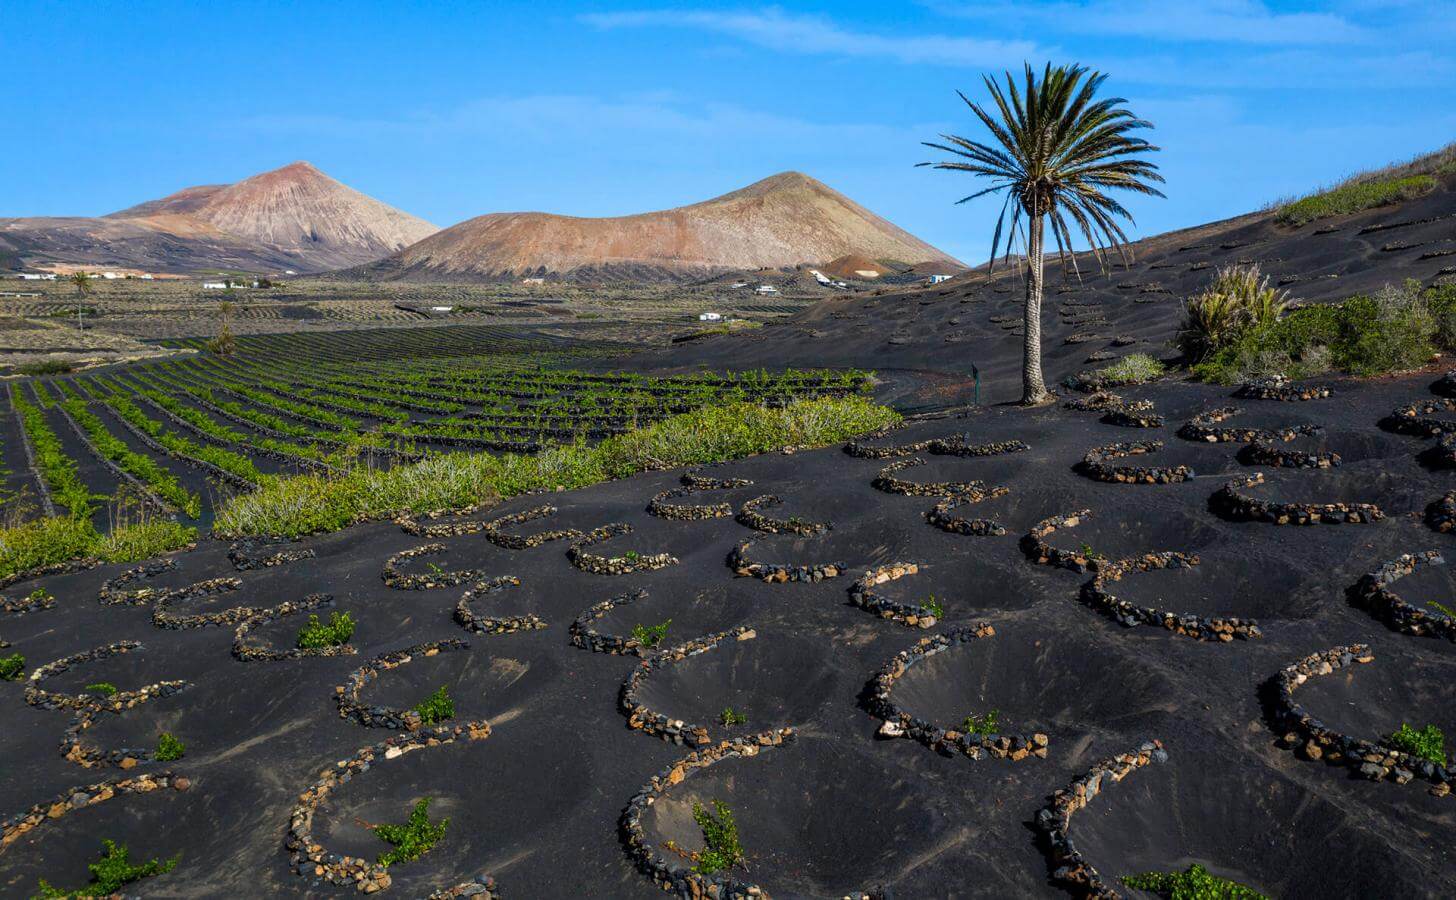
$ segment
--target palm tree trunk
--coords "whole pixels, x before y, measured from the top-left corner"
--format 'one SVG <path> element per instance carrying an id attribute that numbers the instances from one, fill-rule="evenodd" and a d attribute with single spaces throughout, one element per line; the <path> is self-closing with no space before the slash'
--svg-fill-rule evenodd
<path id="1" fill-rule="evenodd" d="M 1041 364 L 1041 308 L 1043 296 L 1043 217 L 1039 211 L 1032 210 L 1028 227 L 1028 273 L 1024 308 L 1023 389 L 1022 405 L 1035 405 L 1045 402 L 1049 396 L 1044 383 Z"/>

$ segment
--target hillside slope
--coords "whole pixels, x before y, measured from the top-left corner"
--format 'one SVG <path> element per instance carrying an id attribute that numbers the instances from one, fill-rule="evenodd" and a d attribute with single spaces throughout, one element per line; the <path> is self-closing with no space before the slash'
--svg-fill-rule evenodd
<path id="1" fill-rule="evenodd" d="M 582 218 L 532 212 L 492 214 L 470 219 L 359 271 L 372 277 L 426 280 L 487 279 L 526 274 L 564 276 L 579 280 L 606 279 L 678 280 L 726 270 L 750 270 L 824 262 L 850 254 L 909 263 L 932 262 L 961 268 L 959 262 L 814 179 L 797 172 L 784 172 L 717 198 L 683 207 L 622 217 Z"/>
<path id="2" fill-rule="evenodd" d="M 1048 383 L 1106 362 L 1091 357 L 1142 351 L 1163 357 L 1182 320 L 1184 301 L 1207 285 L 1220 265 L 1255 262 L 1296 301 L 1333 301 L 1410 279 L 1426 284 L 1456 279 L 1456 174 L 1444 176 L 1435 190 L 1417 199 L 1293 227 L 1279 223 L 1271 210 L 1147 238 L 1129 246 L 1131 262 L 1101 273 L 1092 259 L 1079 255 L 1082 278 L 1061 270 L 1049 256 L 1042 324 L 1044 361 Z M 1024 281 L 1018 272 L 975 270 L 946 285 L 829 299 L 793 316 L 746 334 L 705 338 L 669 350 L 640 354 L 632 364 L 648 368 L 831 366 L 918 370 L 965 375 L 974 364 L 982 373 L 982 400 L 1009 400 L 1018 396 Z"/>

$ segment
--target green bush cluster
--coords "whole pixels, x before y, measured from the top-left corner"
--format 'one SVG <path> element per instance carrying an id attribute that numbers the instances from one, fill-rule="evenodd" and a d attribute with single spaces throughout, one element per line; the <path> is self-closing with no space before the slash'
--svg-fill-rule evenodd
<path id="1" fill-rule="evenodd" d="M 113 683 L 107 682 L 97 682 L 85 686 L 86 691 L 105 697 L 112 697 L 118 693 L 118 689 Z"/>
<path id="2" fill-rule="evenodd" d="M 424 725 L 435 725 L 455 717 L 455 707 L 453 699 L 449 695 L 446 686 L 442 685 L 413 710 L 419 714 Z"/>
<path id="3" fill-rule="evenodd" d="M 726 727 L 746 724 L 748 720 L 747 716 L 731 707 L 726 707 L 719 713 L 719 720 L 722 725 Z"/>
<path id="4" fill-rule="evenodd" d="M 89 519 L 56 516 L 38 519 L 8 528 L 0 528 L 0 577 L 9 577 L 41 566 L 59 563 L 74 559 L 94 557 L 107 562 L 132 562 L 153 557 L 186 546 L 196 538 L 196 531 L 169 519 L 156 518 L 116 524 L 106 536 L 97 532 Z"/>
<path id="5" fill-rule="evenodd" d="M 296 645 L 299 649 L 316 649 L 343 645 L 351 639 L 355 630 L 355 624 L 348 612 L 331 611 L 328 622 L 322 622 L 317 614 L 311 614 L 306 625 L 301 628 L 297 636 Z"/>
<path id="6" fill-rule="evenodd" d="M 1437 185 L 1436 179 L 1430 175 L 1422 175 L 1372 180 L 1355 180 L 1299 199 L 1280 208 L 1277 217 L 1282 224 L 1300 226 L 1320 219 L 1353 213 L 1415 198 L 1431 192 Z"/>
<path id="7" fill-rule="evenodd" d="M 37 897 L 47 900 L 59 900 L 65 898 L 109 897 L 118 894 L 122 888 L 137 881 L 169 872 L 180 862 L 180 854 L 164 861 L 154 858 L 145 863 L 138 865 L 131 863 L 127 847 L 106 839 L 100 860 L 87 865 L 91 875 L 91 882 L 81 888 L 68 890 L 56 888 L 43 878 L 39 883 Z"/>
<path id="8" fill-rule="evenodd" d="M 164 732 L 159 735 L 157 747 L 154 753 L 154 760 L 162 762 L 169 762 L 181 759 L 185 754 L 185 744 L 169 732 Z"/>
<path id="9" fill-rule="evenodd" d="M 938 619 L 944 618 L 944 608 L 940 601 L 932 594 L 920 605 L 924 612 Z"/>
<path id="10" fill-rule="evenodd" d="M 1195 362 L 1201 361 L 1217 350 L 1237 342 L 1248 331 L 1273 325 L 1285 309 L 1287 295 L 1271 286 L 1256 264 L 1227 266 L 1219 269 L 1210 285 L 1186 304 L 1184 324 L 1177 337 L 1177 344 L 1185 356 Z"/>
<path id="11" fill-rule="evenodd" d="M 1204 867 L 1195 863 L 1183 872 L 1151 872 L 1122 877 L 1121 881 L 1129 888 L 1155 893 L 1170 900 L 1269 900 L 1266 895 L 1231 880 L 1214 875 Z"/>
<path id="12" fill-rule="evenodd" d="M 1369 297 L 1355 297 L 1338 304 L 1311 305 L 1291 312 L 1274 322 L 1248 330 L 1192 368 L 1196 378 L 1222 384 L 1238 383 L 1254 376 L 1282 374 L 1297 379 L 1334 371 L 1363 376 L 1415 369 L 1427 364 L 1438 348 L 1456 349 L 1456 290 L 1450 287 L 1423 291 L 1417 283 L 1390 286 Z"/>
<path id="13" fill-rule="evenodd" d="M 825 446 L 899 421 L 898 413 L 858 397 L 801 400 L 774 408 L 742 403 L 702 408 L 590 445 L 579 443 L 547 449 L 537 454 L 447 454 L 384 470 L 357 467 L 337 476 L 302 475 L 268 481 L 256 492 L 231 499 L 218 514 L 215 530 L 222 537 L 264 534 L 294 536 L 341 529 L 357 521 L 402 513 L 466 507 L 539 489 L 574 489 L 639 472 L 739 458 L 788 446 Z"/>
<path id="14" fill-rule="evenodd" d="M 661 623 L 654 625 L 646 625 L 640 624 L 634 625 L 631 634 L 633 639 L 637 641 L 641 646 L 649 648 L 656 648 L 662 643 L 666 636 L 672 620 L 669 618 Z"/>
<path id="15" fill-rule="evenodd" d="M 429 820 L 428 812 L 431 798 L 426 797 L 419 800 L 412 809 L 406 822 L 400 825 L 384 824 L 375 825 L 372 829 L 377 837 L 391 845 L 393 849 L 379 855 L 377 859 L 378 864 L 387 868 L 395 864 L 415 860 L 430 850 L 445 835 L 450 819 L 446 818 L 434 823 Z"/>
<path id="16" fill-rule="evenodd" d="M 19 653 L 15 653 L 0 659 L 0 680 L 9 681 L 18 680 L 23 674 L 25 667 L 25 657 Z"/>
<path id="17" fill-rule="evenodd" d="M 1447 765 L 1447 756 L 1444 746 L 1444 733 L 1437 725 L 1429 724 L 1419 729 L 1412 728 L 1409 724 L 1403 722 L 1399 729 L 1386 738 L 1385 743 L 1394 749 L 1400 750 L 1437 765 Z"/>
<path id="18" fill-rule="evenodd" d="M 1161 362 L 1147 354 L 1135 353 L 1124 357 L 1116 362 L 1093 373 L 1094 377 L 1102 384 L 1108 386 L 1117 386 L 1141 384 L 1158 378 L 1165 374 L 1166 368 Z"/>
<path id="19" fill-rule="evenodd" d="M 742 862 L 745 855 L 739 839 L 737 827 L 731 810 L 722 800 L 714 800 L 711 812 L 700 803 L 694 802 L 693 817 L 702 832 L 705 846 L 696 856 L 694 871 L 704 875 L 709 875 L 726 870 Z"/>

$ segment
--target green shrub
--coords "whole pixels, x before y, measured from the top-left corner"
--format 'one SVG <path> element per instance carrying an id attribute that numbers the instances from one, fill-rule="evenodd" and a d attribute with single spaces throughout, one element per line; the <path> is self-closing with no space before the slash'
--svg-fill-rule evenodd
<path id="1" fill-rule="evenodd" d="M 315 649 L 343 645 L 350 640 L 355 630 L 355 624 L 348 612 L 331 611 L 328 622 L 322 622 L 317 614 L 311 614 L 307 623 L 300 630 L 297 636 L 296 645 L 299 649 Z"/>
<path id="2" fill-rule="evenodd" d="M 92 882 L 81 888 L 70 890 L 57 889 L 44 879 L 39 882 L 38 897 L 47 899 L 56 898 L 107 897 L 119 893 L 124 886 L 146 878 L 170 872 L 180 862 L 180 854 L 164 862 L 154 858 L 144 864 L 138 865 L 130 863 L 128 848 L 108 839 L 103 841 L 104 847 L 100 861 L 88 864 Z"/>
<path id="3" fill-rule="evenodd" d="M 427 797 L 419 800 L 412 809 L 406 823 L 400 825 L 380 824 L 371 827 L 377 837 L 391 845 L 393 849 L 379 855 L 377 863 L 386 868 L 398 863 L 413 861 L 428 852 L 445 834 L 450 820 L 446 818 L 432 824 L 428 816 L 428 810 L 431 799 Z"/>
<path id="4" fill-rule="evenodd" d="M 453 718 L 455 714 L 455 708 L 453 700 L 449 695 L 446 687 L 442 685 L 433 693 L 417 706 L 414 711 L 420 715 L 423 725 L 434 725 Z"/>
<path id="5" fill-rule="evenodd" d="M 1267 327 L 1277 321 L 1285 306 L 1286 294 L 1271 286 L 1256 264 L 1245 266 L 1236 265 L 1220 268 L 1209 286 L 1186 304 L 1184 324 L 1176 341 L 1183 354 L 1194 361 L 1200 361 L 1216 351 L 1237 341 L 1240 336 L 1251 328 Z"/>
<path id="6" fill-rule="evenodd" d="M 1185 872 L 1151 872 L 1121 877 L 1121 881 L 1129 888 L 1155 893 L 1170 900 L 1268 900 L 1267 896 L 1234 881 L 1213 875 L 1204 866 L 1194 863 Z"/>
<path id="7" fill-rule="evenodd" d="M 118 693 L 118 688 L 113 684 L 109 682 L 99 682 L 86 685 L 85 690 L 89 692 L 97 694 L 104 697 L 112 697 Z"/>
<path id="8" fill-rule="evenodd" d="M 1402 723 L 1399 729 L 1385 739 L 1386 745 L 1437 765 L 1447 765 L 1447 755 L 1444 749 L 1444 734 L 1438 726 L 1429 724 L 1420 729 L 1411 728 L 1407 723 Z"/>
<path id="9" fill-rule="evenodd" d="M 11 681 L 18 680 L 23 674 L 25 666 L 25 657 L 19 653 L 15 653 L 0 659 L 0 680 Z"/>
<path id="10" fill-rule="evenodd" d="M 999 709 L 993 709 L 981 715 L 968 715 L 963 721 L 961 729 L 970 735 L 988 735 L 997 733 L 1000 713 Z"/>
<path id="11" fill-rule="evenodd" d="M 38 567 L 94 556 L 106 562 L 133 562 L 157 556 L 186 546 L 195 540 L 197 531 L 169 519 L 158 518 L 118 523 L 104 536 L 95 530 L 89 519 L 57 516 L 37 519 L 9 528 L 0 528 L 0 578 L 7 578 Z"/>
<path id="12" fill-rule="evenodd" d="M 719 721 L 724 727 L 746 724 L 748 720 L 746 715 L 738 711 L 731 707 L 726 707 L 719 713 Z"/>
<path id="13" fill-rule="evenodd" d="M 1436 179 L 1429 175 L 1414 175 L 1405 177 L 1373 180 L 1353 180 L 1333 188 L 1310 195 L 1281 207 L 1276 218 L 1285 225 L 1300 226 L 1320 219 L 1347 214 L 1416 198 L 1432 191 L 1437 185 Z"/>
<path id="14" fill-rule="evenodd" d="M 631 634 L 632 638 L 645 648 L 657 648 L 665 638 L 672 620 L 670 618 L 658 624 L 649 626 L 641 624 L 634 625 Z"/>
<path id="15" fill-rule="evenodd" d="M 1165 374 L 1165 366 L 1155 358 L 1143 353 L 1134 353 L 1127 356 L 1095 373 L 1106 385 L 1115 386 L 1141 384 L 1158 378 Z"/>
<path id="16" fill-rule="evenodd" d="M 942 605 L 932 593 L 920 606 L 924 612 L 938 619 L 944 618 L 944 609 Z"/>
<path id="17" fill-rule="evenodd" d="M 739 839 L 735 820 L 730 808 L 720 800 L 713 800 L 714 810 L 710 812 L 700 803 L 694 802 L 693 816 L 703 835 L 705 848 L 696 855 L 695 871 L 706 876 L 729 869 L 743 861 L 745 855 Z"/>
<path id="18" fill-rule="evenodd" d="M 154 760 L 162 762 L 169 762 L 181 759 L 185 754 L 185 744 L 169 732 L 163 732 L 159 737 L 154 756 Z"/>
<path id="19" fill-rule="evenodd" d="M 1415 369 L 1427 364 L 1439 344 L 1449 349 L 1456 347 L 1444 341 L 1456 339 L 1456 300 L 1450 291 L 1422 291 L 1418 283 L 1410 282 L 1400 287 L 1388 286 L 1371 297 L 1353 297 L 1339 304 L 1314 305 L 1293 311 L 1271 324 L 1246 330 L 1233 344 L 1224 347 L 1193 367 L 1193 374 L 1202 380 L 1225 384 L 1238 383 L 1254 376 L 1280 374 L 1299 380 L 1333 370 L 1363 376 Z"/>
<path id="20" fill-rule="evenodd" d="M 591 447 L 581 443 L 549 448 L 537 454 L 454 454 L 433 456 L 417 463 L 380 470 L 358 467 L 337 475 L 302 475 L 271 480 L 253 493 L 232 498 L 219 512 L 214 530 L 221 538 L 265 534 L 294 536 L 341 529 L 364 519 L 471 506 L 540 489 L 573 489 L 641 472 L 738 458 L 787 446 L 813 447 L 835 443 L 899 421 L 898 413 L 858 397 L 799 400 L 775 409 L 746 403 L 706 407 L 613 437 Z"/>

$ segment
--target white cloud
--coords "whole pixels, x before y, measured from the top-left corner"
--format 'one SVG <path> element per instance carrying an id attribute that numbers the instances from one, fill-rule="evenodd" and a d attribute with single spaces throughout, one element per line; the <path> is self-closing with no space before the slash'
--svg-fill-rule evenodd
<path id="1" fill-rule="evenodd" d="M 1362 39 L 1365 30 L 1338 14 L 1327 12 L 1275 12 L 1256 0 L 1201 0 L 1197 2 L 1170 2 L 1166 0 L 1084 0 L 1080 2 L 1031 3 L 1019 2 L 964 3 L 934 2 L 931 7 L 944 14 L 981 21 L 1035 23 L 1069 33 L 1133 37 L 1165 42 L 1196 42 L 1273 45 L 1345 43 Z"/>
<path id="2" fill-rule="evenodd" d="M 773 7 L 755 12 L 724 12 L 709 10 L 645 10 L 581 15 L 579 21 L 604 29 L 659 27 L 698 29 L 722 34 L 770 49 L 810 54 L 889 59 L 902 63 L 981 67 L 998 67 L 1020 63 L 1023 59 L 1046 56 L 1048 50 L 1028 40 L 1006 40 L 916 33 L 898 36 L 851 30 L 823 17 L 791 14 Z"/>

